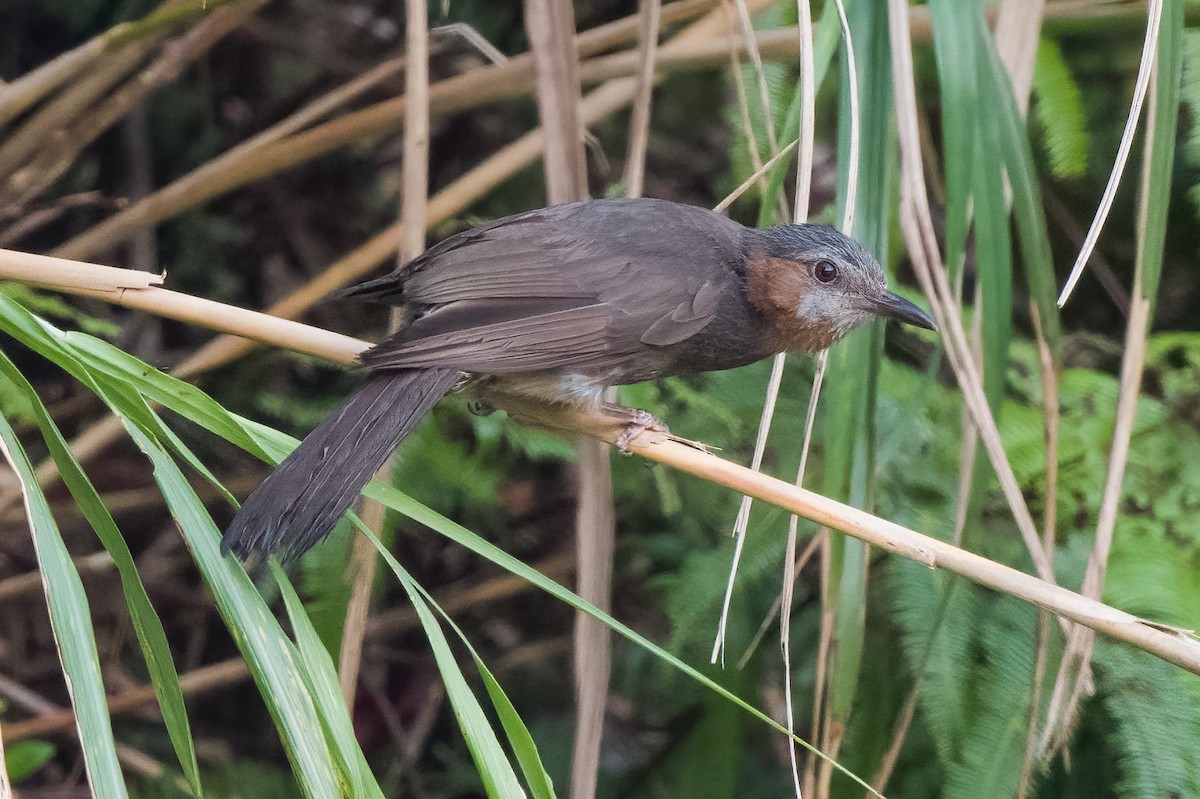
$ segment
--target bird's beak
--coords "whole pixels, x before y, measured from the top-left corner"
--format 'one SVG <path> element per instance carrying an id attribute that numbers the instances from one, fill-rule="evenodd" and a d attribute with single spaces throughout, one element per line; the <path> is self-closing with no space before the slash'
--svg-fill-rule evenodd
<path id="1" fill-rule="evenodd" d="M 889 291 L 885 291 L 882 298 L 875 301 L 873 310 L 876 314 L 888 318 L 892 318 L 915 326 L 933 331 L 937 330 L 936 324 L 923 310 L 913 303 Z"/>

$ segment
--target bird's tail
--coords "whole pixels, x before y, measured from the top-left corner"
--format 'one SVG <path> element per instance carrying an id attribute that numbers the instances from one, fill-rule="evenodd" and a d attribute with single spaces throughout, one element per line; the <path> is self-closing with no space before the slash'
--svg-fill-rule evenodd
<path id="1" fill-rule="evenodd" d="M 284 562 L 298 557 L 326 536 L 388 456 L 460 377 L 456 369 L 421 369 L 377 372 L 314 429 L 288 457 L 257 487 L 236 515 L 224 536 L 222 548 L 244 558 L 254 553 L 277 553 Z"/>

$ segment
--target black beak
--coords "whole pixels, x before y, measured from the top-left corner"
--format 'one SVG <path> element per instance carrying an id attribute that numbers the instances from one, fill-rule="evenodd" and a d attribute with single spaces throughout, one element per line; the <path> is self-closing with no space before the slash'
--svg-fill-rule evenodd
<path id="1" fill-rule="evenodd" d="M 936 324 L 923 310 L 913 303 L 889 291 L 885 291 L 882 298 L 876 301 L 873 309 L 875 313 L 883 317 L 895 319 L 915 326 L 933 331 L 937 330 Z"/>

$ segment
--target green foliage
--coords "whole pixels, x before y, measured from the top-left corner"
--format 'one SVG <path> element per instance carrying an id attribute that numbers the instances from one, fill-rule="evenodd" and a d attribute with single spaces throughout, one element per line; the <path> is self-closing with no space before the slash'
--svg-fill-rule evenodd
<path id="1" fill-rule="evenodd" d="M 102 319 L 83 311 L 67 302 L 60 296 L 47 293 L 22 284 L 0 282 L 0 294 L 18 302 L 31 311 L 40 315 L 66 322 L 96 336 L 107 337 L 115 337 L 120 331 L 120 326 L 109 320 Z"/>
<path id="2" fill-rule="evenodd" d="M 7 746 L 4 755 L 4 763 L 9 777 L 13 782 L 17 782 L 33 774 L 43 767 L 55 754 L 56 749 L 53 744 L 43 741 L 23 741 Z"/>
<path id="3" fill-rule="evenodd" d="M 1193 173 L 1200 165 L 1200 124 L 1196 124 L 1200 119 L 1200 29 L 1186 29 L 1183 34 L 1182 46 L 1183 54 L 1183 69 L 1181 85 L 1181 102 L 1187 110 L 1191 123 L 1184 129 L 1182 137 L 1182 153 Z M 1193 179 L 1186 192 L 1197 212 L 1200 213 L 1200 184 Z"/>
<path id="4" fill-rule="evenodd" d="M 566 709 L 504 692 L 483 646 L 517 650 L 489 614 L 478 638 L 446 617 L 406 569 L 479 559 L 529 580 L 565 607 L 587 611 L 618 631 L 613 687 L 634 708 L 622 719 L 638 752 L 601 777 L 606 796 L 778 796 L 790 791 L 779 731 L 751 706 L 773 702 L 782 680 L 774 645 L 761 646 L 736 670 L 777 595 L 786 513 L 756 505 L 736 590 L 727 669 L 706 665 L 728 565 L 735 494 L 635 458 L 613 458 L 618 507 L 618 613 L 637 612 L 621 625 L 503 551 L 529 547 L 504 505 L 514 485 L 568 485 L 569 442 L 511 424 L 503 414 L 473 418 L 451 399 L 405 444 L 396 461 L 395 486 L 367 490 L 393 508 L 407 562 L 388 563 L 417 614 L 452 703 L 418 769 L 434 773 L 444 795 L 554 794 L 550 776 L 566 772 Z M 138 796 L 182 796 L 186 781 L 209 797 L 394 794 L 384 762 L 373 775 L 333 673 L 349 594 L 343 571 L 353 531 L 347 524 L 303 560 L 299 592 L 277 571 L 258 588 L 216 551 L 217 529 L 189 479 L 218 484 L 227 466 L 196 441 L 222 437 L 262 459 L 277 460 L 293 442 L 84 334 L 62 332 L 11 304 L 87 333 L 111 337 L 117 328 L 40 291 L 8 286 L 0 311 L 11 334 L 61 367 L 120 414 L 148 461 L 234 640 L 247 658 L 292 770 L 237 758 L 197 763 L 168 640 L 135 570 L 134 555 L 25 378 L 10 363 L 0 370 L 5 443 L 15 455 L 49 451 L 64 472 L 74 501 L 113 556 L 151 679 L 178 762 L 160 783 L 133 783 Z M 1030 138 L 1043 149 L 1052 177 L 1073 179 L 1063 200 L 1078 219 L 1090 214 L 1127 104 L 1132 37 L 1095 39 L 1079 31 L 1039 45 L 1032 127 L 1021 118 L 983 21 L 982 3 L 932 2 L 933 47 L 916 44 L 922 114 L 932 121 L 930 195 L 944 200 L 948 260 L 981 288 L 980 318 L 985 383 L 1014 472 L 1037 518 L 1047 500 L 1043 389 L 1026 313 L 1031 298 L 1059 357 L 1050 247 L 1070 244 L 1044 220 Z M 1030 720 L 1037 613 L 1027 605 L 838 538 L 832 583 L 821 584 L 813 566 L 801 576 L 792 628 L 797 719 L 810 718 L 820 614 L 836 600 L 846 602 L 836 663 L 842 766 L 865 776 L 877 768 L 907 693 L 918 690 L 918 710 L 887 792 L 893 797 L 1012 797 Z M 923 337 L 889 334 L 886 360 L 881 326 L 837 350 L 809 474 L 826 474 L 824 489 L 927 533 L 949 538 L 953 526 L 962 426 L 961 399 Z M 1200 532 L 1200 335 L 1166 332 L 1152 338 L 1103 600 L 1134 613 L 1183 627 L 1200 628 Z M 307 186 L 294 173 L 225 206 L 193 210 L 162 225 L 157 240 L 176 287 L 246 305 L 279 293 L 271 274 L 246 279 L 257 263 L 321 260 L 394 215 L 389 164 L 365 163 L 364 150 L 324 160 Z M 1096 695 L 1084 704 L 1068 755 L 1034 776 L 1034 796 L 1050 798 L 1200 795 L 1200 686 L 1167 664 L 1101 640 L 1095 655 Z M 1092 544 L 1119 387 L 1110 352 L 1097 357 L 1086 337 L 1070 336 L 1063 347 L 1056 567 L 1062 585 L 1077 586 Z M 75 708 L 82 713 L 84 760 L 112 796 L 121 792 L 88 611 L 45 498 L 33 493 L 34 521 Z M 861 237 L 882 256 L 895 243 L 896 157 L 885 8 L 859 0 L 848 5 L 860 60 L 867 162 L 859 181 Z M 719 447 L 726 458 L 746 462 L 767 372 L 761 364 L 733 372 L 623 389 L 623 402 L 653 410 L 682 435 Z M 1148 231 L 1138 256 L 1152 273 L 1165 240 L 1190 241 L 1190 229 L 1165 228 L 1172 180 L 1200 204 L 1194 173 L 1200 166 L 1200 39 L 1172 16 L 1161 43 L 1165 64 L 1184 51 L 1182 168 L 1172 168 L 1176 126 L 1170 94 L 1146 127 L 1154 138 Z M 212 63 L 157 95 L 148 107 L 156 181 L 169 179 L 213 156 L 238 129 L 197 85 L 222 79 Z M 309 428 L 351 380 L 309 360 L 283 367 L 315 389 L 303 400 L 259 374 L 273 354 L 228 372 L 228 398 L 297 430 Z M 817 25 L 818 135 L 838 142 L 838 171 L 844 183 L 848 107 L 845 75 L 823 87 L 840 38 L 831 2 Z M 295 48 L 268 55 L 252 99 L 265 118 L 309 95 L 324 70 Z M 987 557 L 1028 568 L 1007 507 L 982 469 L 967 540 Z M 788 372 L 765 468 L 777 475 L 794 475 L 812 361 L 795 357 Z M 439 10 L 469 22 L 508 53 L 524 49 L 516 5 L 470 1 Z M 749 140 L 732 92 L 698 127 L 717 129 L 731 163 L 719 182 L 731 188 L 750 173 Z M 778 144 L 798 136 L 799 105 L 794 64 L 767 63 L 766 80 Z M 541 174 L 532 167 L 469 211 L 481 219 L 538 204 Z M 142 13 L 139 4 L 56 3 L 38 10 L 81 34 L 108 15 Z M 745 93 L 752 137 L 764 159 L 770 155 L 757 75 L 746 65 L 729 76 Z M 57 750 L 32 741 L 7 748 L 11 775 L 34 777 Z M 466 113 L 450 127 L 473 148 L 434 165 L 442 181 L 486 146 Z M 73 190 L 92 190 L 113 170 L 101 155 L 88 154 L 62 182 Z M 247 206 L 286 208 L 285 244 L 262 241 Z M 775 221 L 792 158 L 768 176 L 760 220 Z M 795 4 L 778 3 L 755 17 L 759 28 L 794 24 Z M 1105 236 L 1119 279 L 1132 252 L 1113 228 Z M 355 223 L 334 236 L 321 229 L 341 203 Z M 339 181 L 368 183 L 376 170 L 384 179 L 346 195 L 321 194 Z M 863 786 L 839 775 L 833 796 L 862 796 Z M 1055 629 L 1046 677 L 1052 681 L 1062 642 Z M 655 95 L 656 115 L 673 103 L 669 82 Z M 1089 323 L 1101 328 L 1117 318 L 1105 308 Z M 537 529 L 554 548 L 567 531 Z M 534 118 L 528 103 L 514 115 L 522 127 Z M 384 573 L 378 595 L 400 592 Z M 388 651 L 411 659 L 408 639 Z M 713 174 L 692 175 L 709 190 Z"/>
<path id="5" fill-rule="evenodd" d="M 1051 170 L 1055 176 L 1066 179 L 1083 177 L 1087 169 L 1090 142 L 1081 89 L 1075 79 L 1058 43 L 1044 37 L 1039 43 L 1032 86 L 1033 93 L 1036 99 L 1033 109 Z"/>
<path id="6" fill-rule="evenodd" d="M 1114 795 L 1133 797 L 1182 797 L 1200 795 L 1200 702 L 1188 684 L 1195 679 L 1183 676 L 1172 666 L 1114 643 L 1102 640 L 1097 642 L 1095 662 L 1099 700 L 1113 723 L 1112 747 L 1120 777 L 1113 789 Z"/>

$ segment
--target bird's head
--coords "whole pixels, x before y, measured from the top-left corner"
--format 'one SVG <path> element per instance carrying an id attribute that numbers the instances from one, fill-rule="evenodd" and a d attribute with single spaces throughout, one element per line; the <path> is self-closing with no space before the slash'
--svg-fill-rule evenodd
<path id="1" fill-rule="evenodd" d="M 830 346 L 850 331 L 876 316 L 890 318 L 930 330 L 937 330 L 934 321 L 917 306 L 887 289 L 884 271 L 871 253 L 862 245 L 831 227 L 818 225 L 786 225 L 753 231 L 755 240 L 746 257 L 747 285 L 750 300 L 767 318 L 782 350 L 819 350 Z"/>

